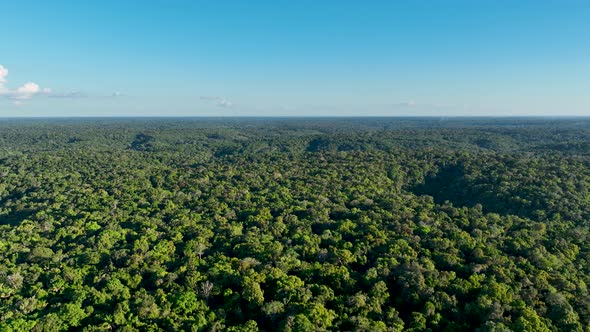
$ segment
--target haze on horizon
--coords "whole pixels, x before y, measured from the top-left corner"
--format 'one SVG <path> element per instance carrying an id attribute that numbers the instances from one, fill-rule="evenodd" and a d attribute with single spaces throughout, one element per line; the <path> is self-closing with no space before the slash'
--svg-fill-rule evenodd
<path id="1" fill-rule="evenodd" d="M 178 0 L 81 2 L 50 0 L 46 1 L 3 1 L 0 6 L 0 117 L 107 116 L 590 116 L 590 3 L 582 1 L 375 1 L 302 1 L 280 2 L 252 1 L 200 1 Z"/>

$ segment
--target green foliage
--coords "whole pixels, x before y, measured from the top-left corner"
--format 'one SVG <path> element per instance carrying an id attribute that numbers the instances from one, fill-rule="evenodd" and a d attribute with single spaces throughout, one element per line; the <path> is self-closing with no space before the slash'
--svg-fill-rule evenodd
<path id="1" fill-rule="evenodd" d="M 0 331 L 318 331 L 590 331 L 590 141 L 589 119 L 374 119 L 236 119 L 6 120 L 0 121 Z"/>

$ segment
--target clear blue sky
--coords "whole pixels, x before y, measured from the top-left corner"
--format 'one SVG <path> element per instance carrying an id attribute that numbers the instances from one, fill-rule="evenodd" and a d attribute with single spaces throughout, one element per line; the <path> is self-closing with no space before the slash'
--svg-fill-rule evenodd
<path id="1" fill-rule="evenodd" d="M 177 0 L 63 1 L 45 0 L 41 1 L 1 1 L 0 11 L 0 116 L 82 116 L 143 115 L 147 116 L 276 115 L 590 115 L 590 1 L 499 0 L 431 1 L 201 1 Z"/>

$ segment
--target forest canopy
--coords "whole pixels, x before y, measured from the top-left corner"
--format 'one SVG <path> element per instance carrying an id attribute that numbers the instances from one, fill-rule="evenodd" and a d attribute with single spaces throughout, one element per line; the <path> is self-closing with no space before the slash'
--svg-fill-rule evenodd
<path id="1" fill-rule="evenodd" d="M 590 118 L 266 118 L 104 119 L 0 119 L 0 331 L 134 331 L 590 331 Z"/>

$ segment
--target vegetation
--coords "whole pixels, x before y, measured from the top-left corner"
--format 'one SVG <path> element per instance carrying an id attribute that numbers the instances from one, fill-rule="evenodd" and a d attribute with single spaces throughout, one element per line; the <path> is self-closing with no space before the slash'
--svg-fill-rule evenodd
<path id="1" fill-rule="evenodd" d="M 242 331 L 590 331 L 590 119 L 478 119 L 346 118 L 342 119 L 180 119 L 0 120 L 0 331 L 117 330 Z"/>

